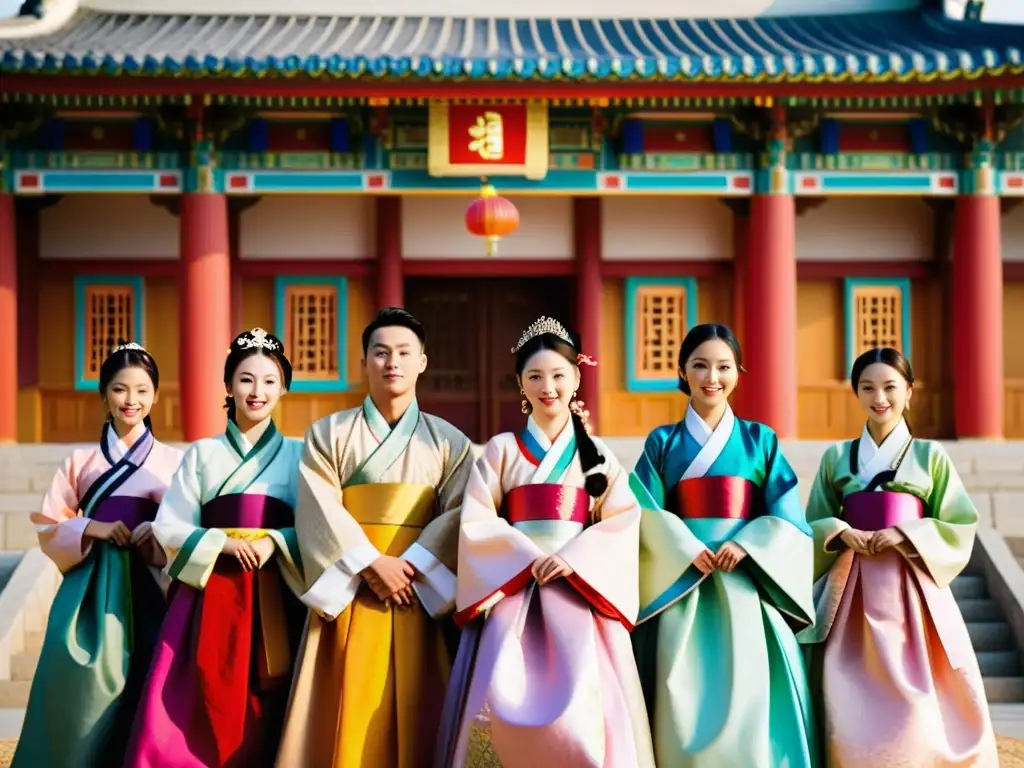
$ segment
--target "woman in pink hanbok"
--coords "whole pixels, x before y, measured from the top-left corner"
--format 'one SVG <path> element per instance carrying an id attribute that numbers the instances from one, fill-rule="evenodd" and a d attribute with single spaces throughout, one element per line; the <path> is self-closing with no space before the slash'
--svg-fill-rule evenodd
<path id="1" fill-rule="evenodd" d="M 893 347 L 867 350 L 853 365 L 850 382 L 868 418 L 860 437 L 827 449 L 808 500 L 807 516 L 814 533 L 816 549 L 816 623 L 798 637 L 811 646 L 812 667 L 825 724 L 826 764 L 832 768 L 997 767 L 996 747 L 980 670 L 967 630 L 949 586 L 970 560 L 979 516 L 945 449 L 938 442 L 913 438 L 904 413 L 910 409 L 914 378 L 909 361 Z"/>
<path id="2" fill-rule="evenodd" d="M 513 351 L 528 424 L 522 432 L 498 434 L 488 442 L 467 483 L 461 514 L 455 622 L 465 627 L 448 691 L 436 763 L 444 768 L 541 768 L 653 768 L 654 760 L 645 706 L 628 635 L 638 612 L 638 562 L 640 509 L 623 471 L 608 448 L 587 433 L 582 403 L 573 401 L 580 382 L 580 365 L 594 362 L 581 354 L 578 341 L 558 322 L 543 316 L 526 330 Z"/>

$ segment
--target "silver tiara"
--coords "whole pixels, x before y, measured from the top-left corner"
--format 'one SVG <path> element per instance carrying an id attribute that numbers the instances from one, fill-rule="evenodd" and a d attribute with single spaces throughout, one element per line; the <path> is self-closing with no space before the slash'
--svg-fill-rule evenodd
<path id="1" fill-rule="evenodd" d="M 261 328 L 257 327 L 240 335 L 236 340 L 237 346 L 244 349 L 264 349 L 270 351 L 279 351 L 280 347 L 279 343 L 269 337 L 268 332 Z"/>
<path id="2" fill-rule="evenodd" d="M 112 350 L 111 354 L 127 350 L 133 350 L 145 353 L 147 351 L 141 345 L 136 342 L 128 342 L 117 346 Z"/>
<path id="3" fill-rule="evenodd" d="M 554 335 L 562 339 L 571 346 L 572 342 L 571 338 L 567 330 L 558 322 L 552 318 L 541 316 L 524 331 L 517 345 L 511 349 L 512 353 L 516 353 L 528 342 L 533 338 L 541 335 L 548 334 Z"/>

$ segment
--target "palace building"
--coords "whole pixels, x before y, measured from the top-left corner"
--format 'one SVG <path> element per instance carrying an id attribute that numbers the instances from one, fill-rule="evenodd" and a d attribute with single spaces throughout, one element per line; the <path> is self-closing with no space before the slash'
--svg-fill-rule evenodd
<path id="1" fill-rule="evenodd" d="M 162 366 L 161 398 L 152 416 L 161 438 L 191 440 L 223 431 L 223 360 L 237 331 L 261 325 L 284 338 L 296 380 L 277 417 L 282 432 L 299 436 L 314 419 L 362 400 L 360 332 L 379 306 L 404 305 L 427 325 L 429 368 L 421 383 L 421 406 L 450 420 L 478 441 L 522 423 L 510 349 L 527 323 L 546 313 L 577 329 L 599 366 L 585 370 L 580 394 L 603 436 L 636 436 L 682 416 L 686 401 L 676 388 L 676 351 L 688 328 L 699 321 L 729 323 L 744 345 L 746 374 L 737 393 L 737 413 L 770 423 L 784 438 L 842 438 L 858 433 L 862 416 L 846 379 L 852 359 L 869 345 L 893 345 L 911 355 L 919 382 L 912 415 L 918 435 L 947 438 L 1024 437 L 1024 346 L 1012 340 L 1024 324 L 1024 58 L 1024 27 L 976 20 L 984 3 L 968 1 L 966 17 L 950 15 L 938 0 L 636 0 L 629 4 L 564 0 L 555 19 L 541 0 L 498 6 L 454 0 L 378 0 L 350 16 L 327 0 L 46 0 L 25 3 L 23 16 L 0 21 L 0 441 L 92 441 L 100 423 L 98 366 L 118 336 L 143 342 Z"/>

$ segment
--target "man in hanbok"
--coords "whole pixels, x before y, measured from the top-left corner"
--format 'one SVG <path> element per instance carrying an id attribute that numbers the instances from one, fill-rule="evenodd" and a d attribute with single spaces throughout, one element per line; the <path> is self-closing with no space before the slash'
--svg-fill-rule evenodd
<path id="1" fill-rule="evenodd" d="M 460 505 L 472 462 L 471 441 L 448 422 L 418 410 L 415 382 L 427 366 L 422 325 L 403 309 L 385 308 L 364 331 L 362 341 L 369 394 L 361 406 L 320 419 L 308 430 L 300 477 L 295 525 L 308 589 L 302 599 L 313 609 L 300 656 L 278 761 L 280 768 L 418 768 L 431 763 L 451 662 L 438 620 L 454 608 Z"/>

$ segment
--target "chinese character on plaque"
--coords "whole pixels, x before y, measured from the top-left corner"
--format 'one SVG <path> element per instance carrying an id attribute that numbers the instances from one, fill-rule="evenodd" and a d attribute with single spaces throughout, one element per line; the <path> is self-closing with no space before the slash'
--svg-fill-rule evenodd
<path id="1" fill-rule="evenodd" d="M 440 102 L 430 105 L 428 164 L 430 174 L 434 176 L 524 176 L 531 179 L 542 179 L 546 174 L 548 163 L 548 117 L 546 104 L 503 104 L 457 105 Z"/>

